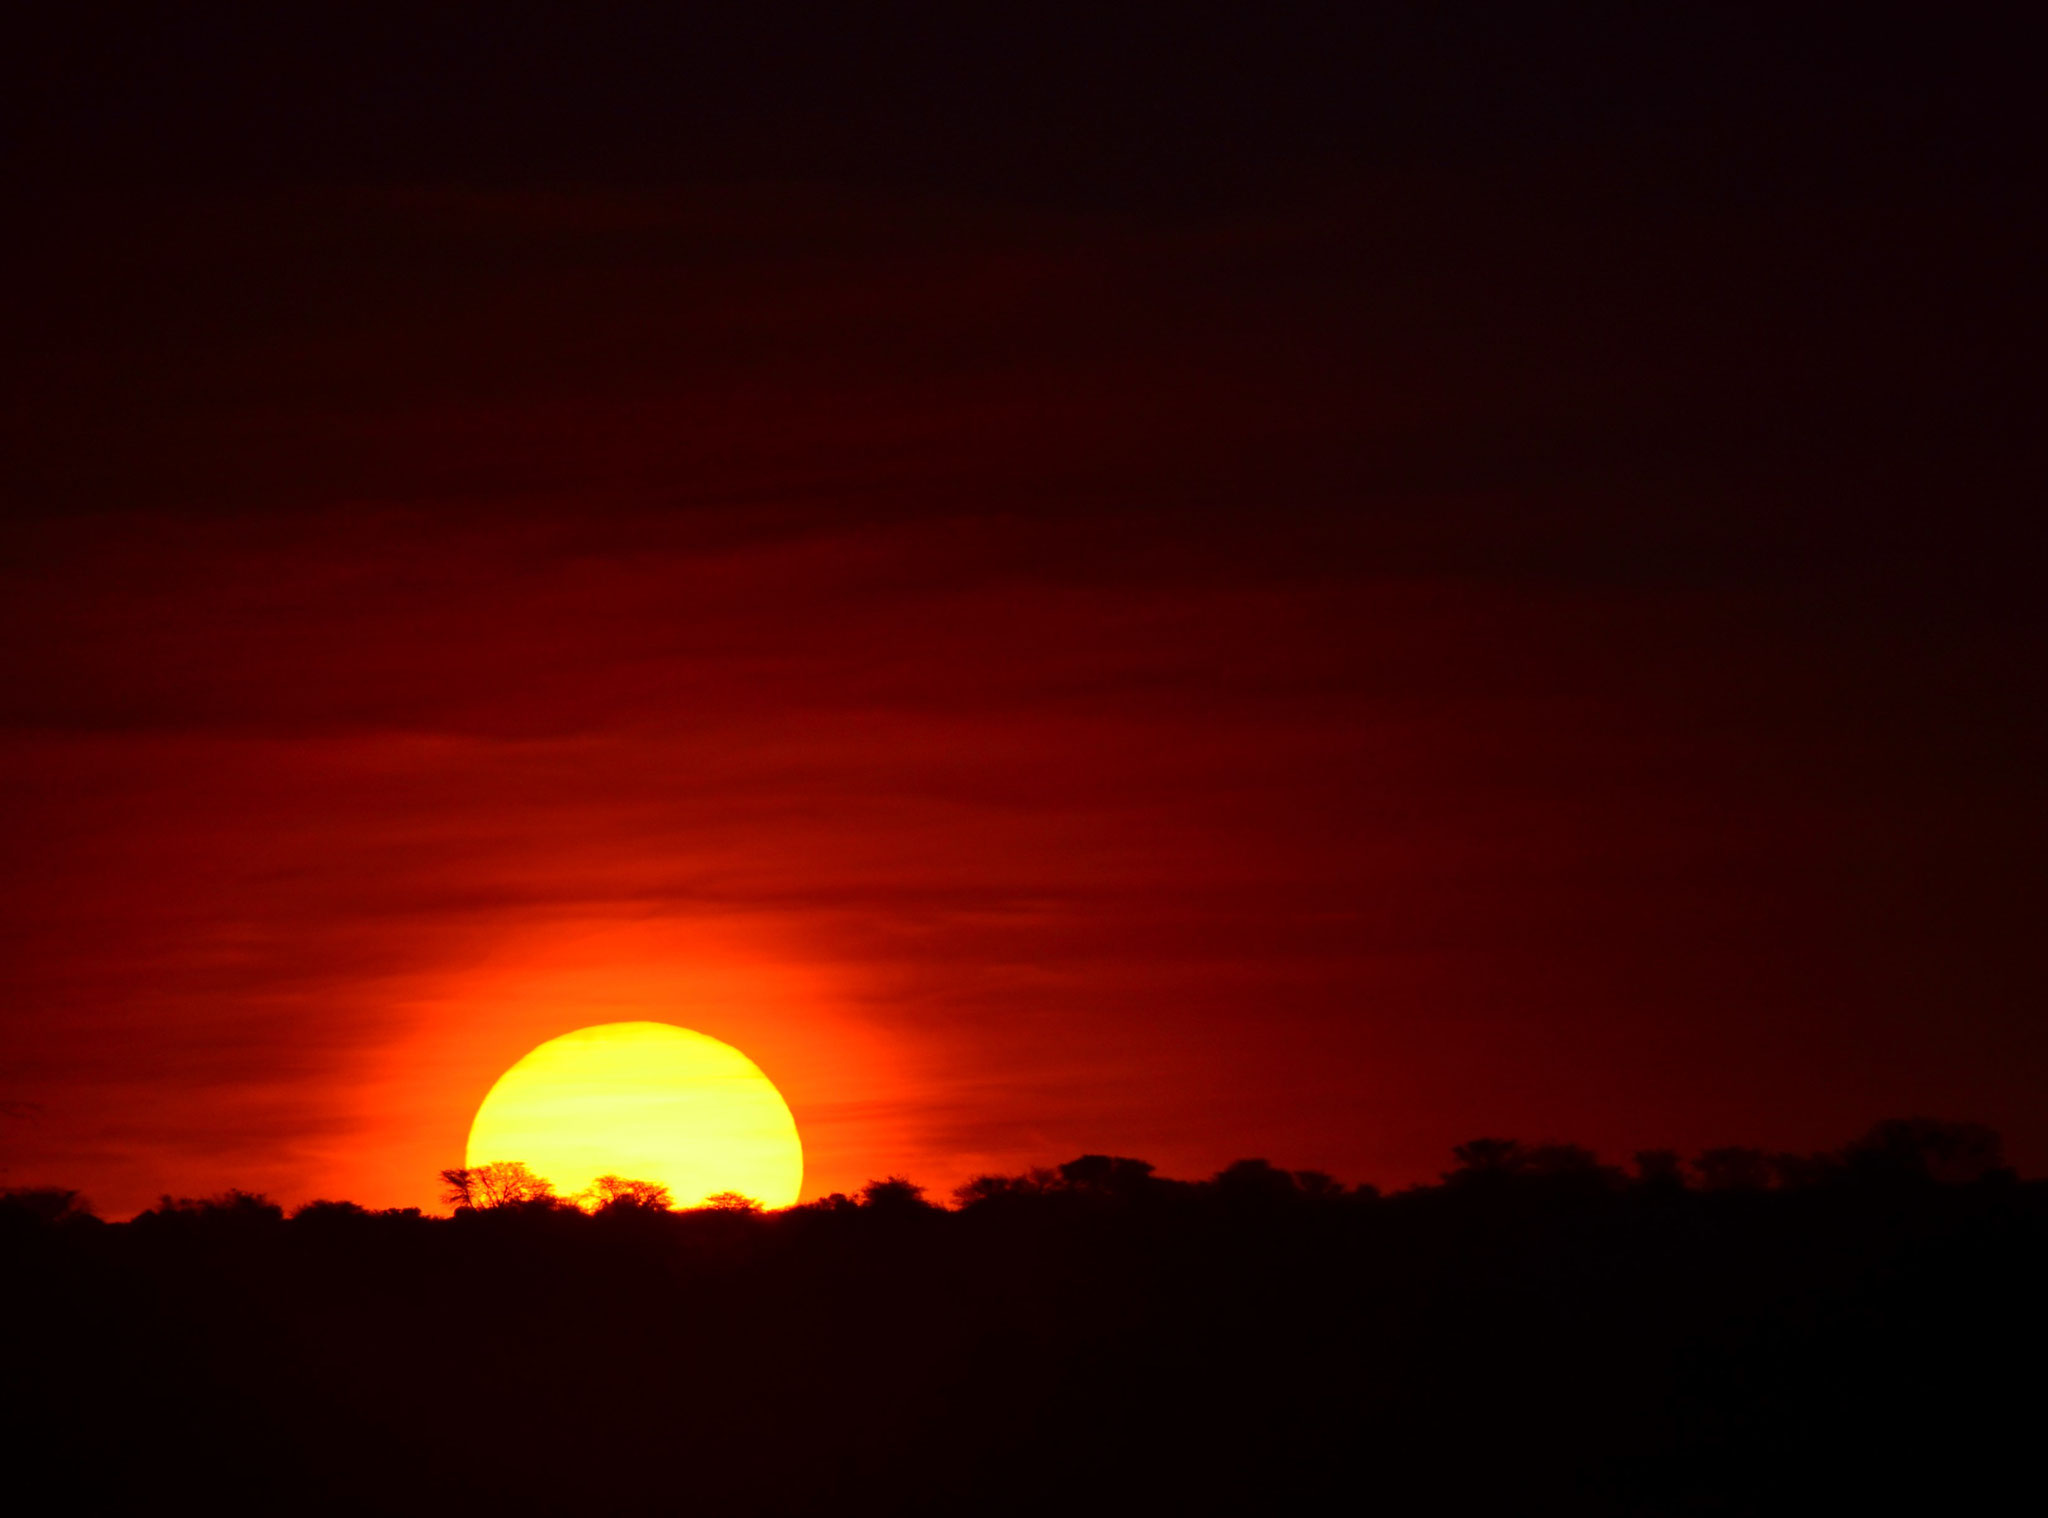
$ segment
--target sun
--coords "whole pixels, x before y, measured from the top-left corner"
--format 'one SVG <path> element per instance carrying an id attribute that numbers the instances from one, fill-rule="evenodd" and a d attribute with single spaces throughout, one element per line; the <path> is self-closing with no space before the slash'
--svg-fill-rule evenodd
<path id="1" fill-rule="evenodd" d="M 642 1021 L 592 1025 L 550 1040 L 529 1052 L 498 1079 L 476 1113 L 467 1142 L 467 1166 L 520 1160 L 566 1195 L 587 1191 L 598 1176 L 610 1174 L 667 1186 L 677 1207 L 691 1207 L 720 1192 L 739 1192 L 770 1208 L 792 1205 L 800 1194 L 803 1164 L 801 1141 L 790 1109 L 768 1077 L 741 1051 L 707 1035 L 664 1023 Z"/>

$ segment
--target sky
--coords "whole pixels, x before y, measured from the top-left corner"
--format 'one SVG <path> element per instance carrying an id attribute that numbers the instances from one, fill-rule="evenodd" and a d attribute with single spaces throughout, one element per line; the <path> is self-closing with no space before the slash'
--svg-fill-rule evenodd
<path id="1" fill-rule="evenodd" d="M 41 17 L 10 21 L 6 167 L 25 230 L 8 249 L 0 616 L 0 1183 L 79 1186 L 109 1215 L 223 1187 L 429 1206 L 489 1083 L 537 1042 L 593 1021 L 673 1020 L 745 1049 L 789 1098 L 807 1146 L 806 1196 L 901 1172 L 932 1186 L 1107 1151 L 1197 1176 L 1249 1155 L 1391 1187 L 1429 1179 L 1480 1133 L 1633 1149 L 1836 1146 L 1880 1118 L 1922 1114 L 1993 1124 L 2029 1174 L 2048 1166 L 2042 679 L 2039 180 L 2020 149 L 2030 107 L 2008 23 L 1789 20 L 1742 8 L 1540 22 L 1487 7 L 1298 16 L 838 22 L 809 29 L 537 6 L 218 22 L 200 8 L 116 34 Z"/>

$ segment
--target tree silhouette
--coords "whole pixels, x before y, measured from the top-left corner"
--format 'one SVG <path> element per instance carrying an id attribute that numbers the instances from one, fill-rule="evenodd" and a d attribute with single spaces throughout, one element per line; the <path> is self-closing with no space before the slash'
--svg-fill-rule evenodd
<path id="1" fill-rule="evenodd" d="M 48 1187 L 16 1189 L 0 1192 L 0 1208 L 45 1225 L 60 1225 L 96 1217 L 88 1200 L 77 1190 Z"/>
<path id="2" fill-rule="evenodd" d="M 1295 1177 L 1289 1172 L 1274 1166 L 1263 1158 L 1237 1160 L 1215 1176 L 1211 1183 L 1218 1198 L 1233 1205 L 1255 1207 L 1280 1205 L 1298 1200 L 1300 1195 Z"/>
<path id="3" fill-rule="evenodd" d="M 726 1190 L 707 1197 L 699 1206 L 699 1210 L 725 1213 L 758 1214 L 764 1211 L 759 1201 L 736 1191 Z"/>
<path id="4" fill-rule="evenodd" d="M 801 1203 L 789 1210 L 795 1213 L 808 1216 L 852 1213 L 860 1210 L 860 1204 L 858 1200 L 843 1193 L 834 1192 L 807 1203 Z"/>
<path id="5" fill-rule="evenodd" d="M 1591 1177 L 1602 1171 L 1597 1156 L 1592 1150 L 1579 1145 L 1555 1143 L 1535 1145 L 1523 1152 L 1522 1167 L 1528 1174 L 1555 1177 Z"/>
<path id="6" fill-rule="evenodd" d="M 1057 1171 L 1061 1184 L 1070 1191 L 1128 1200 L 1147 1190 L 1154 1168 L 1149 1162 L 1128 1157 L 1088 1154 L 1059 1166 Z"/>
<path id="7" fill-rule="evenodd" d="M 71 1231 L 98 1226 L 102 1223 L 80 1192 L 63 1188 L 24 1188 L 0 1192 L 0 1240 L 36 1233 L 53 1228 Z"/>
<path id="8" fill-rule="evenodd" d="M 1632 1157 L 1637 1188 L 1647 1193 L 1667 1195 L 1683 1191 L 1686 1185 L 1681 1157 L 1676 1150 L 1661 1148 L 1637 1151 Z"/>
<path id="9" fill-rule="evenodd" d="M 293 1222 L 307 1222 L 316 1224 L 353 1222 L 371 1215 L 364 1207 L 352 1201 L 318 1199 L 300 1206 L 291 1215 Z"/>
<path id="10" fill-rule="evenodd" d="M 609 1214 L 620 1211 L 654 1213 L 672 1211 L 673 1202 L 669 1189 L 657 1183 L 627 1179 L 610 1174 L 597 1177 L 590 1192 L 594 1212 Z"/>
<path id="11" fill-rule="evenodd" d="M 1777 1188 L 1798 1190 L 1827 1184 L 1840 1179 L 1845 1169 L 1840 1153 L 1801 1154 L 1790 1152 L 1768 1154 L 1766 1162 Z"/>
<path id="12" fill-rule="evenodd" d="M 479 1211 L 552 1200 L 552 1184 L 534 1173 L 521 1161 L 497 1161 L 474 1167 L 441 1171 L 440 1175 L 444 1185 L 443 1199 L 460 1211 Z"/>
<path id="13" fill-rule="evenodd" d="M 201 1198 L 161 1196 L 157 1208 L 138 1215 L 135 1221 L 146 1226 L 174 1225 L 212 1228 L 257 1226 L 283 1221 L 283 1208 L 262 1194 L 231 1188 L 224 1192 Z"/>
<path id="14" fill-rule="evenodd" d="M 1704 1151 L 1695 1158 L 1693 1166 L 1706 1190 L 1727 1192 L 1763 1190 L 1770 1184 L 1772 1173 L 1770 1163 L 1762 1150 L 1740 1146 L 1722 1146 Z"/>
<path id="15" fill-rule="evenodd" d="M 1842 1161 L 1852 1176 L 1878 1182 L 1933 1182 L 1964 1185 L 2006 1172 L 2000 1134 L 1984 1126 L 1925 1118 L 1908 1118 L 1882 1121 L 1843 1150 Z"/>
<path id="16" fill-rule="evenodd" d="M 937 1210 L 924 1196 L 925 1188 L 900 1175 L 892 1175 L 881 1180 L 870 1180 L 861 1190 L 861 1204 L 866 1209 L 885 1214 L 907 1214 Z"/>
<path id="17" fill-rule="evenodd" d="M 1009 1176 L 997 1174 L 983 1174 L 974 1177 L 954 1189 L 952 1195 L 956 1207 L 964 1209 L 979 1205 L 1039 1196 L 1045 1188 L 1027 1176 Z"/>
<path id="18" fill-rule="evenodd" d="M 1442 1173 L 1442 1179 L 1449 1184 L 1467 1184 L 1490 1181 L 1521 1173 L 1526 1161 L 1524 1146 L 1515 1140 L 1483 1136 L 1454 1147 L 1453 1156 L 1458 1163 L 1455 1169 Z"/>

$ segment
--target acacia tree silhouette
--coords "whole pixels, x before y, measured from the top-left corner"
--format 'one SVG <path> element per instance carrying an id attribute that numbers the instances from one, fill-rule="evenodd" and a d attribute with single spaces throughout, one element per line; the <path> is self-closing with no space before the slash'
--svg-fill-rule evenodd
<path id="1" fill-rule="evenodd" d="M 444 1186 L 443 1199 L 459 1210 L 488 1210 L 514 1205 L 546 1201 L 554 1198 L 552 1183 L 534 1174 L 523 1161 L 496 1161 L 474 1167 L 445 1170 L 440 1173 Z"/>
<path id="2" fill-rule="evenodd" d="M 1469 1184 L 1479 1179 L 1500 1177 L 1518 1173 L 1524 1168 L 1526 1157 L 1524 1146 L 1516 1140 L 1493 1137 L 1482 1137 L 1454 1147 L 1453 1154 L 1458 1163 L 1457 1168 L 1442 1173 L 1441 1178 L 1448 1184 Z"/>
<path id="3" fill-rule="evenodd" d="M 593 1211 L 607 1214 L 620 1211 L 637 1212 L 669 1212 L 674 1206 L 669 1188 L 657 1183 L 628 1179 L 608 1174 L 596 1178 L 589 1194 Z"/>
<path id="4" fill-rule="evenodd" d="M 870 1180 L 861 1190 L 861 1204 L 864 1208 L 884 1213 L 904 1214 L 939 1210 L 936 1205 L 927 1201 L 924 1195 L 925 1188 L 903 1176 L 893 1175 L 880 1180 Z"/>
<path id="5" fill-rule="evenodd" d="M 955 1207 L 961 1209 L 992 1202 L 1038 1197 L 1062 1183 L 1056 1173 L 1040 1166 L 1020 1175 L 981 1174 L 954 1188 L 952 1194 Z"/>
<path id="6" fill-rule="evenodd" d="M 709 1196 L 699 1206 L 699 1210 L 733 1213 L 758 1214 L 763 1211 L 761 1203 L 753 1198 L 732 1190 L 726 1190 Z"/>

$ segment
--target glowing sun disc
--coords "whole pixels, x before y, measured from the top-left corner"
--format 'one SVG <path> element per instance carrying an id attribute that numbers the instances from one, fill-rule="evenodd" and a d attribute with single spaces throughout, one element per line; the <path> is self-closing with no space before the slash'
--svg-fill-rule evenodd
<path id="1" fill-rule="evenodd" d="M 476 1113 L 467 1142 L 467 1166 L 521 1160 L 566 1196 L 586 1191 L 600 1174 L 665 1184 L 678 1207 L 690 1207 L 719 1192 L 738 1191 L 771 1208 L 797 1201 L 802 1182 L 802 1147 L 791 1111 L 769 1078 L 740 1050 L 701 1033 L 658 1022 L 625 1022 L 586 1027 L 542 1043 L 497 1080 Z"/>

